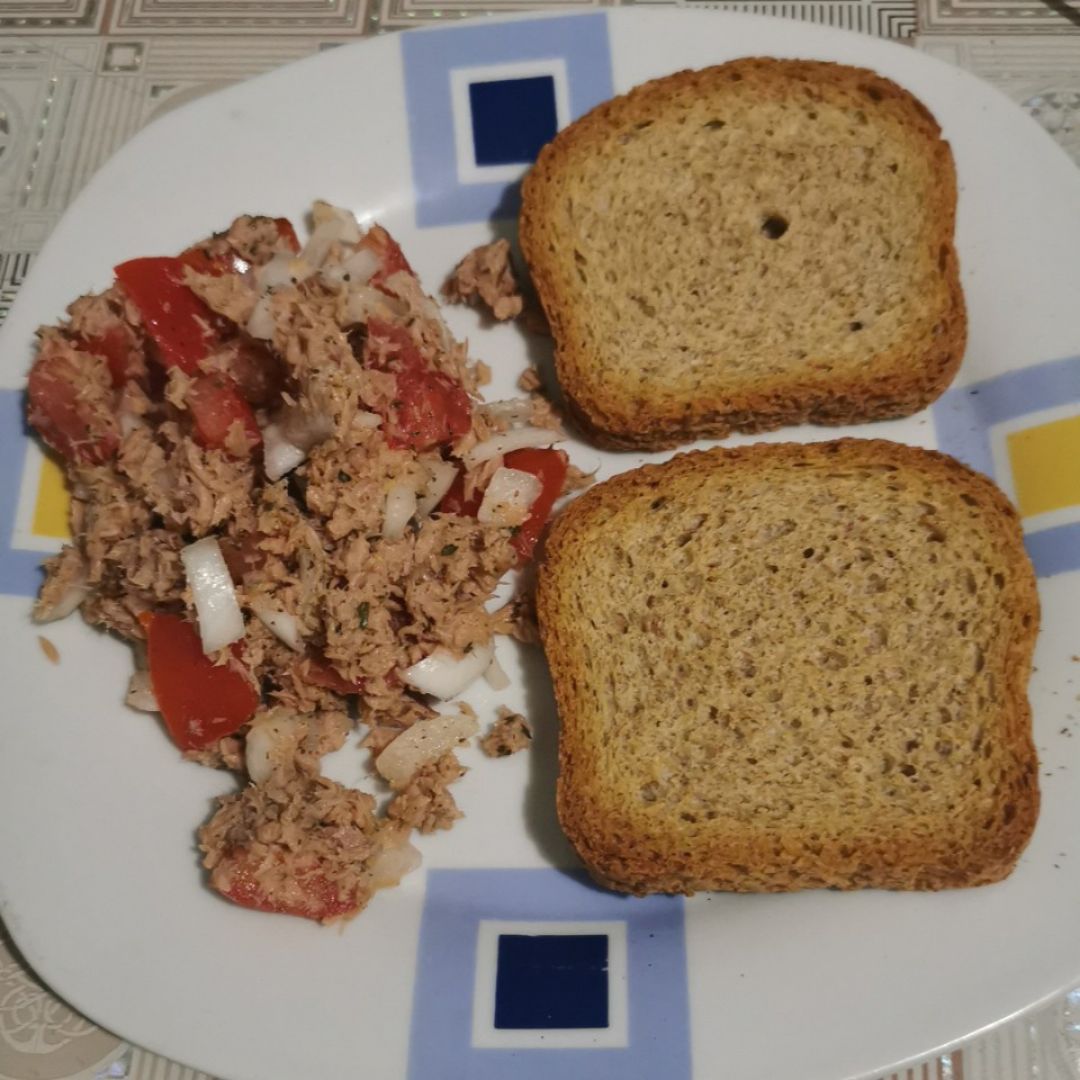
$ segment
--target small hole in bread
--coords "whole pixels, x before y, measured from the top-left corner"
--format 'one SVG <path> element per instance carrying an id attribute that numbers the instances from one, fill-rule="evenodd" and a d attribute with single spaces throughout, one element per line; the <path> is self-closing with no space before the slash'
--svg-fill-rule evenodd
<path id="1" fill-rule="evenodd" d="M 788 221 L 782 216 L 777 214 L 772 214 L 765 218 L 761 227 L 761 231 L 768 239 L 775 240 L 780 238 L 788 231 L 789 225 Z"/>
<path id="2" fill-rule="evenodd" d="M 861 330 L 864 328 L 864 324 L 860 321 L 856 320 L 849 323 L 849 330 L 852 332 L 856 332 Z"/>
<path id="3" fill-rule="evenodd" d="M 876 86 L 867 84 L 862 87 L 862 88 L 867 97 L 876 102 L 883 100 L 884 96 L 883 92 Z"/>
<path id="4" fill-rule="evenodd" d="M 723 129 L 726 125 L 726 121 L 718 119 L 714 119 L 705 123 L 703 126 L 706 130 L 714 131 Z"/>

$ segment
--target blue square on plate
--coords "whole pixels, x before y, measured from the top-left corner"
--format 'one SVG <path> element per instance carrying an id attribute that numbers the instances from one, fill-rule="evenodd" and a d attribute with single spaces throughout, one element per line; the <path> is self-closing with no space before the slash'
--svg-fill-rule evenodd
<path id="1" fill-rule="evenodd" d="M 531 163 L 543 145 L 552 139 L 558 130 L 554 80 L 550 75 L 475 82 L 469 85 L 469 94 L 474 151 L 477 165 L 482 166 Z"/>
<path id="2" fill-rule="evenodd" d="M 606 934 L 527 935 L 500 934 L 498 941 L 494 1026 L 498 1029 L 559 1029 L 604 1028 L 608 1026 L 608 938 Z"/>

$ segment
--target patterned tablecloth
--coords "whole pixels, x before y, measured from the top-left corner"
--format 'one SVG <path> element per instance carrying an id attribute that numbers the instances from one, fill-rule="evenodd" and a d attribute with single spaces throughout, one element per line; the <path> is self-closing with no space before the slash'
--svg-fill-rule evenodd
<path id="1" fill-rule="evenodd" d="M 605 6 L 609 0 L 557 0 L 543 5 L 523 0 L 454 0 L 449 8 L 433 0 L 11 0 L 0 0 L 0 320 L 6 313 L 39 248 L 69 202 L 95 170 L 138 129 L 167 110 L 220 87 L 318 51 L 385 31 L 502 11 Z M 1063 0 L 814 0 L 738 3 L 727 0 L 675 0 L 687 6 L 761 12 L 838 26 L 902 41 L 979 74 L 1026 108 L 1080 164 L 1080 9 Z M 80 1017 L 38 983 L 0 927 L 0 1080 L 97 1080 L 112 1076 L 139 1080 L 198 1080 L 202 1075 L 126 1043 Z M 1080 992 L 1079 988 L 1055 1003 L 898 1076 L 894 1080 L 1060 1080 L 1080 1076 Z"/>

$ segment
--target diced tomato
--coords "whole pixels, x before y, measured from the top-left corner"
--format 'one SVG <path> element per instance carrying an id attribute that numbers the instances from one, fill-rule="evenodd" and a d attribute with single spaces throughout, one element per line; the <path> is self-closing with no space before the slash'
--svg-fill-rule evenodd
<path id="1" fill-rule="evenodd" d="M 276 225 L 279 237 L 285 244 L 290 251 L 295 254 L 299 252 L 300 246 L 298 238 L 294 228 L 290 221 L 286 218 L 279 217 L 274 220 Z"/>
<path id="2" fill-rule="evenodd" d="M 127 295 L 139 310 L 145 330 L 156 346 L 161 363 L 166 367 L 178 367 L 186 374 L 193 375 L 198 373 L 198 363 L 219 346 L 221 321 L 201 299 L 184 284 L 185 262 L 181 258 L 151 257 L 132 260 L 115 267 L 116 277 Z"/>
<path id="3" fill-rule="evenodd" d="M 447 375 L 435 372 L 398 373 L 396 398 L 385 420 L 384 427 L 387 443 L 393 448 L 408 447 L 418 452 L 446 444 L 467 433 L 471 425 L 471 402 L 463 388 Z"/>
<path id="4" fill-rule="evenodd" d="M 446 374 L 429 369 L 407 330 L 402 327 L 373 319 L 368 322 L 368 357 L 375 351 L 371 345 L 381 342 L 391 345 L 391 350 L 379 350 L 381 356 L 386 351 L 392 355 L 386 367 L 396 376 L 396 397 L 384 416 L 384 431 L 389 445 L 393 448 L 407 447 L 419 451 L 446 444 L 467 433 L 471 426 L 472 403 L 464 388 Z"/>
<path id="5" fill-rule="evenodd" d="M 229 344 L 225 364 L 229 375 L 244 399 L 253 406 L 262 407 L 274 404 L 280 396 L 285 380 L 285 370 L 283 362 L 272 350 L 260 342 L 242 336 Z"/>
<path id="6" fill-rule="evenodd" d="M 531 473 L 541 481 L 541 491 L 532 505 L 528 516 L 514 536 L 512 542 L 523 563 L 530 558 L 554 503 L 562 491 L 567 472 L 568 460 L 566 453 L 560 450 L 527 448 L 510 452 L 503 457 L 505 467 Z"/>
<path id="7" fill-rule="evenodd" d="M 512 541 L 522 563 L 530 558 L 554 503 L 561 493 L 565 480 L 568 462 L 566 453 L 560 450 L 527 448 L 510 452 L 503 459 L 505 467 L 531 473 L 541 481 L 541 491 L 531 508 L 528 516 L 514 535 Z M 482 501 L 482 492 L 475 492 L 469 501 L 464 498 L 464 473 L 459 473 L 439 504 L 438 512 L 470 517 L 475 517 Z"/>
<path id="8" fill-rule="evenodd" d="M 234 384 L 223 377 L 203 375 L 194 379 L 188 388 L 185 400 L 194 421 L 197 438 L 203 446 L 216 449 L 227 449 L 229 431 L 234 423 L 239 422 L 246 437 L 249 447 L 253 452 L 261 443 L 261 433 L 252 410 Z"/>
<path id="9" fill-rule="evenodd" d="M 263 537 L 258 533 L 245 533 L 235 539 L 223 536 L 219 538 L 219 546 L 233 582 L 241 585 L 245 574 L 260 570 L 265 564 L 268 555 L 260 546 Z"/>
<path id="10" fill-rule="evenodd" d="M 259 695 L 242 673 L 227 664 L 217 665 L 203 651 L 197 629 L 190 623 L 176 616 L 167 614 L 148 614 L 141 618 L 147 637 L 147 657 L 152 688 L 167 729 L 177 746 L 184 751 L 205 748 L 237 730 L 250 719 L 258 707 Z"/>
<path id="11" fill-rule="evenodd" d="M 228 887 L 221 890 L 221 894 L 236 904 L 254 910 L 302 917 L 322 922 L 353 914 L 360 909 L 360 898 L 357 890 L 342 892 L 328 881 L 325 875 L 317 869 L 302 870 L 294 869 L 285 876 L 299 895 L 294 903 L 286 903 L 270 897 L 258 882 L 247 852 L 241 849 L 225 855 L 216 873 L 229 882 Z"/>
<path id="12" fill-rule="evenodd" d="M 356 694 L 362 692 L 364 685 L 363 679 L 351 684 L 334 667 L 324 660 L 309 656 L 299 661 L 295 668 L 300 679 L 306 683 L 344 695 Z"/>
<path id="13" fill-rule="evenodd" d="M 372 276 L 371 284 L 377 287 L 387 278 L 397 272 L 402 271 L 412 274 L 413 270 L 404 255 L 400 246 L 387 230 L 378 225 L 373 225 L 362 239 L 359 246 L 368 249 L 380 259 L 380 266 Z"/>
<path id="14" fill-rule="evenodd" d="M 29 374 L 27 389 L 29 421 L 46 443 L 66 459 L 86 464 L 101 464 L 113 457 L 119 443 L 119 430 L 109 402 L 102 401 L 80 363 L 83 359 L 87 364 L 102 363 L 101 357 L 69 351 L 46 340 Z M 107 397 L 112 398 L 112 390 L 106 390 Z"/>
<path id="15" fill-rule="evenodd" d="M 198 273 L 216 276 L 222 276 L 227 273 L 245 273 L 251 265 L 228 247 L 212 255 L 200 246 L 196 245 L 185 250 L 179 257 L 180 261 Z"/>
<path id="16" fill-rule="evenodd" d="M 118 321 L 115 325 L 108 327 L 102 335 L 81 338 L 81 348 L 90 353 L 102 357 L 107 361 L 113 386 L 118 388 L 131 379 L 141 381 L 145 378 L 147 370 L 144 353 L 135 331 L 125 324 Z"/>
<path id="17" fill-rule="evenodd" d="M 482 500 L 483 492 L 475 489 L 470 499 L 465 499 L 464 488 L 464 471 L 459 471 L 453 482 L 438 505 L 438 512 L 453 514 L 464 517 L 476 517 Z"/>

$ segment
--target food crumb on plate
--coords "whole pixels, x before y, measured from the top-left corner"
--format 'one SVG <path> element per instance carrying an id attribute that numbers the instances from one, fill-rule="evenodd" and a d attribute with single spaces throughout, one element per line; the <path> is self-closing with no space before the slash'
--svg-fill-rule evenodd
<path id="1" fill-rule="evenodd" d="M 39 635 L 37 639 L 42 651 L 47 659 L 54 664 L 59 664 L 61 659 L 59 651 L 53 642 L 46 637 Z"/>

